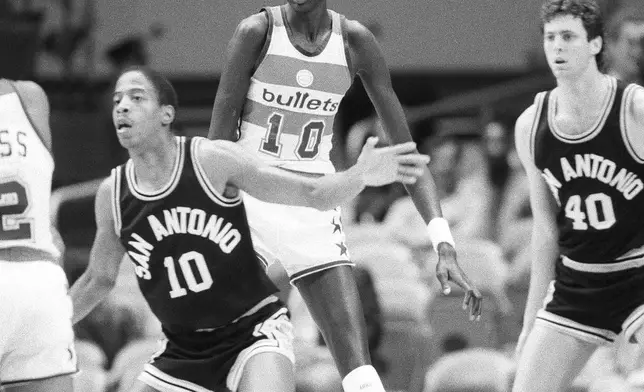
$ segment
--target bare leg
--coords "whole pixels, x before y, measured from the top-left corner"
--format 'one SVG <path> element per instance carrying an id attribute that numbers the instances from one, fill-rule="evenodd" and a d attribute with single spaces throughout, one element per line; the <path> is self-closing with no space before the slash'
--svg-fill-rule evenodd
<path id="1" fill-rule="evenodd" d="M 515 392 L 560 392 L 566 390 L 585 365 L 596 348 L 595 344 L 589 343 L 540 324 L 535 324 L 527 339 L 517 367 L 513 390 Z"/>
<path id="2" fill-rule="evenodd" d="M 268 352 L 253 355 L 245 365 L 237 392 L 295 392 L 295 379 L 293 363 L 285 356 L 281 354 L 272 352 Z"/>
<path id="3" fill-rule="evenodd" d="M 352 267 L 344 265 L 332 268 L 309 275 L 296 280 L 294 284 L 298 288 L 332 355 L 342 379 L 350 372 L 358 367 L 372 364 L 369 352 L 364 314 L 353 272 Z"/>
<path id="4" fill-rule="evenodd" d="M 71 375 L 65 375 L 45 379 L 45 380 L 32 381 L 15 385 L 4 386 L 4 392 L 49 392 L 53 391 L 62 392 L 73 392 L 73 380 Z"/>

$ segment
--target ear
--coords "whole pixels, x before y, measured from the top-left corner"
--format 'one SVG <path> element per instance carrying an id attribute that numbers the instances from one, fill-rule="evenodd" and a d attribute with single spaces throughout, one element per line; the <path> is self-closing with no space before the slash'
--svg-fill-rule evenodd
<path id="1" fill-rule="evenodd" d="M 597 55 L 601 50 L 603 46 L 603 41 L 602 37 L 598 36 L 597 36 L 590 41 L 590 46 L 591 52 L 593 55 Z"/>
<path id="2" fill-rule="evenodd" d="M 175 110 L 173 106 L 171 105 L 163 105 L 162 108 L 163 113 L 162 120 L 162 124 L 164 125 L 168 125 L 172 123 L 174 121 L 175 117 Z"/>

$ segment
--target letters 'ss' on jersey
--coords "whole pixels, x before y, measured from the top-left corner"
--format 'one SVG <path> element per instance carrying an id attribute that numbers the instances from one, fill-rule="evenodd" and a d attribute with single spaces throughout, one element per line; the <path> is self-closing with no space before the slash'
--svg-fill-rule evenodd
<path id="1" fill-rule="evenodd" d="M 533 155 L 537 166 L 559 205 L 557 220 L 559 232 L 559 245 L 562 255 L 582 263 L 611 263 L 631 250 L 644 246 L 644 227 L 641 220 L 644 215 L 644 158 L 641 147 L 636 147 L 625 117 L 626 108 L 631 107 L 634 88 L 640 88 L 633 84 L 627 86 L 611 77 L 611 90 L 598 121 L 589 129 L 574 137 L 568 135 L 557 127 L 554 118 L 557 99 L 549 92 L 539 93 L 536 98 L 537 114 L 531 131 Z"/>
<path id="2" fill-rule="evenodd" d="M 164 188 L 154 193 L 146 193 L 137 186 L 132 160 L 112 170 L 113 210 L 116 232 L 134 265 L 140 288 L 151 309 L 165 327 L 171 330 L 185 329 L 192 330 L 220 327 L 234 320 L 277 291 L 257 257 L 253 247 L 245 210 L 241 197 L 227 198 L 216 191 L 211 185 L 196 157 L 198 144 L 207 140 L 201 138 L 188 139 L 177 137 L 178 152 L 171 180 Z"/>
<path id="3" fill-rule="evenodd" d="M 51 255 L 54 260 L 61 254 L 54 244 L 51 230 L 50 201 L 54 161 L 51 153 L 47 148 L 29 117 L 12 82 L 5 79 L 0 80 L 0 249 L 23 247 L 39 250 Z"/>
<path id="4" fill-rule="evenodd" d="M 332 145 L 333 123 L 341 101 L 352 82 L 342 25 L 343 16 L 329 9 L 332 21 L 332 31 L 327 41 L 314 53 L 306 53 L 292 43 L 283 6 L 265 8 L 269 21 L 269 29 L 258 67 L 252 76 L 241 118 L 239 144 L 265 161 L 287 169 L 313 173 L 328 173 L 336 171 L 329 156 Z"/>

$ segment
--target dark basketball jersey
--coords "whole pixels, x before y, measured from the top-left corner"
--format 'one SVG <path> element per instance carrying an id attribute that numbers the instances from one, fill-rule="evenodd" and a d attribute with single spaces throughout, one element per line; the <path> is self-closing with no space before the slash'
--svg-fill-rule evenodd
<path id="1" fill-rule="evenodd" d="M 202 168 L 195 158 L 195 151 L 203 138 L 188 139 L 176 138 L 179 150 L 171 181 L 158 192 L 153 194 L 143 192 L 137 188 L 133 165 L 131 160 L 113 170 L 115 185 L 114 201 L 116 230 L 135 268 L 140 288 L 149 305 L 166 329 L 175 330 L 215 328 L 226 324 L 241 316 L 262 300 L 277 290 L 266 274 L 254 251 L 242 198 L 226 198 L 213 189 Z"/>
<path id="2" fill-rule="evenodd" d="M 644 161 L 634 153 L 624 129 L 624 100 L 631 96 L 627 93 L 635 85 L 627 86 L 611 77 L 611 89 L 602 114 L 592 128 L 575 137 L 564 134 L 565 130 L 558 130 L 554 122 L 556 99 L 549 91 L 538 94 L 536 99 L 537 111 L 536 119 L 532 129 L 532 150 L 535 163 L 548 184 L 559 206 L 557 221 L 559 232 L 559 245 L 561 254 L 573 260 L 584 263 L 610 263 L 630 250 L 644 245 L 644 233 L 642 222 L 644 215 L 644 196 L 642 180 L 644 176 Z"/>

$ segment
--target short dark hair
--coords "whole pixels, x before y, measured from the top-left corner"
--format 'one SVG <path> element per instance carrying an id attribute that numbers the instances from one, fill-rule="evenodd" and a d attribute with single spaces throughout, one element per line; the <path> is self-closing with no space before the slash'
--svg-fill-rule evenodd
<path id="1" fill-rule="evenodd" d="M 154 88 L 158 96 L 159 104 L 162 105 L 172 105 L 177 111 L 178 107 L 178 99 L 176 91 L 170 81 L 161 73 L 147 66 L 138 65 L 134 65 L 126 68 L 119 74 L 116 80 L 128 72 L 140 72 L 148 79 Z"/>
<path id="2" fill-rule="evenodd" d="M 604 41 L 604 23 L 602 14 L 598 3 L 594 0 L 546 0 L 542 6 L 541 11 L 541 31 L 544 32 L 544 25 L 559 16 L 570 15 L 580 19 L 585 30 L 586 30 L 589 41 L 600 36 Z M 595 56 L 599 69 L 603 68 L 604 60 L 604 44 L 599 53 Z"/>

